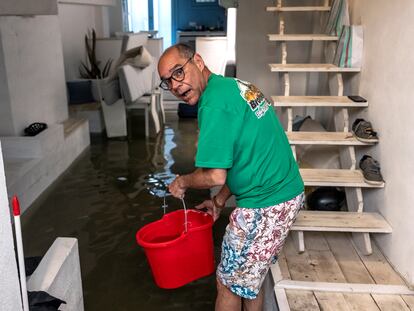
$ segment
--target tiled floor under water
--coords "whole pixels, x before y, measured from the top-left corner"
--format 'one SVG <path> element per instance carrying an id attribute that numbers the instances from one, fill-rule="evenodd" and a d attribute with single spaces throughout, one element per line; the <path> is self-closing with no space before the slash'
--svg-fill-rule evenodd
<path id="1" fill-rule="evenodd" d="M 140 124 L 135 125 L 132 141 L 94 139 L 90 147 L 69 169 L 22 217 L 25 255 L 35 256 L 44 254 L 56 237 L 77 237 L 79 245 L 85 307 L 86 311 L 177 310 L 213 310 L 216 292 L 214 275 L 198 280 L 178 289 L 172 290 L 159 289 L 154 283 L 143 251 L 136 243 L 135 237 L 136 231 L 144 225 L 162 217 L 162 198 L 158 197 L 160 181 L 168 183 L 175 174 L 192 172 L 196 147 L 197 124 L 195 119 L 178 119 L 173 113 L 169 113 L 163 135 L 145 140 Z M 228 217 L 221 217 L 213 227 L 215 242 L 216 262 L 219 256 L 221 240 Z M 209 196 L 208 190 L 188 191 L 185 198 L 188 207 L 192 207 Z M 168 197 L 169 211 L 181 208 L 179 200 Z"/>

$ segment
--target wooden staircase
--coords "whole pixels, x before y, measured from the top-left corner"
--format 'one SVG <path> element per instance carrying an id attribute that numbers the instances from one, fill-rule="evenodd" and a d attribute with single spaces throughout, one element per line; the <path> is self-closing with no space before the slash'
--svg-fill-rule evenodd
<path id="1" fill-rule="evenodd" d="M 330 145 L 340 147 L 340 155 L 341 169 L 300 168 L 300 172 L 306 186 L 329 186 L 345 188 L 348 207 L 348 212 L 301 211 L 292 229 L 300 253 L 305 250 L 304 231 L 335 232 L 352 232 L 354 242 L 363 254 L 372 254 L 370 233 L 389 233 L 393 230 L 379 213 L 364 213 L 364 204 L 362 192 L 362 188 L 379 188 L 384 187 L 384 183 L 371 184 L 365 181 L 362 172 L 356 168 L 357 164 L 355 152 L 355 147 L 377 143 L 379 141 L 361 142 L 350 132 L 348 110 L 357 108 L 366 108 L 368 103 L 354 102 L 344 95 L 343 74 L 359 73 L 360 68 L 344 68 L 325 63 L 321 64 L 287 64 L 287 41 L 313 41 L 330 42 L 338 40 L 338 37 L 324 34 L 285 34 L 285 23 L 283 13 L 300 12 L 330 12 L 329 0 L 324 0 L 324 6 L 294 7 L 282 6 L 282 0 L 277 0 L 277 6 L 267 7 L 266 11 L 279 13 L 279 34 L 268 34 L 268 40 L 280 42 L 282 51 L 281 63 L 275 63 L 269 64 L 270 71 L 282 74 L 284 79 L 284 96 L 271 96 L 275 107 L 287 110 L 287 129 L 286 133 L 295 155 L 297 145 Z M 337 96 L 290 96 L 290 73 L 309 73 L 311 72 L 323 72 L 336 75 L 338 86 Z M 332 107 L 335 111 L 335 132 L 293 132 L 293 109 L 298 107 Z"/>
<path id="2" fill-rule="evenodd" d="M 316 253 L 305 250 L 305 237 L 304 232 L 308 232 L 306 242 L 312 241 L 311 235 L 318 234 L 329 235 L 349 233 L 361 257 L 368 255 L 376 260 L 369 234 L 383 233 L 392 233 L 392 228 L 380 214 L 364 212 L 364 203 L 362 189 L 381 188 L 385 186 L 383 182 L 374 184 L 366 182 L 361 171 L 357 169 L 356 147 L 378 143 L 378 141 L 360 142 L 349 130 L 349 109 L 368 108 L 368 102 L 354 102 L 344 95 L 343 74 L 352 74 L 360 72 L 360 68 L 341 68 L 331 64 L 287 64 L 287 42 L 321 41 L 321 44 L 329 44 L 338 40 L 336 36 L 321 34 L 285 34 L 284 14 L 298 12 L 330 12 L 329 0 L 324 0 L 324 6 L 309 6 L 291 7 L 282 5 L 282 0 L 277 0 L 277 6 L 267 7 L 267 11 L 279 14 L 279 34 L 268 34 L 268 40 L 281 43 L 281 63 L 269 64 L 270 71 L 284 75 L 284 96 L 271 96 L 274 106 L 287 112 L 287 120 L 286 133 L 296 158 L 296 145 L 314 145 L 335 146 L 340 150 L 339 154 L 341 169 L 300 168 L 300 172 L 306 186 L 325 186 L 344 187 L 346 194 L 348 212 L 311 211 L 301 210 L 291 230 L 292 238 L 301 254 L 292 254 L 290 265 L 300 272 L 319 264 L 310 261 L 308 268 L 305 261 L 296 265 L 296 258 Z M 308 278 L 307 273 L 302 279 L 290 280 L 290 275 L 283 275 L 281 268 L 288 273 L 286 259 L 283 250 L 277 263 L 270 268 L 275 284 L 274 290 L 280 310 L 290 310 L 291 305 L 295 310 L 340 310 L 346 310 L 338 307 L 345 302 L 338 298 L 346 297 L 347 293 L 358 293 L 363 300 L 372 299 L 362 294 L 386 293 L 393 297 L 405 294 L 414 296 L 414 292 L 404 285 L 399 286 L 375 284 L 362 284 L 368 281 L 361 279 L 360 285 L 351 279 L 351 283 L 335 283 L 342 281 L 330 277 L 331 270 L 327 259 L 328 251 L 325 251 L 320 259 L 322 278 L 330 281 L 319 282 Z M 338 86 L 336 96 L 290 96 L 290 73 L 313 73 L 322 72 L 335 76 Z M 334 112 L 335 132 L 293 132 L 293 109 L 299 108 L 312 109 L 330 107 Z M 347 248 L 339 251 L 348 261 L 353 249 Z M 352 260 L 345 265 L 352 270 L 358 264 Z M 324 269 L 330 270 L 324 276 Z M 333 249 L 341 249 L 339 245 Z M 310 248 L 315 246 L 310 243 Z M 356 310 L 362 310 L 359 306 Z"/>

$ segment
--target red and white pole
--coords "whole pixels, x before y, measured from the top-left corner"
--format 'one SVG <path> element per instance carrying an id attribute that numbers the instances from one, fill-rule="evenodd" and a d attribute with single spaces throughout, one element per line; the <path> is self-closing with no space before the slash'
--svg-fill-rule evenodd
<path id="1" fill-rule="evenodd" d="M 15 229 L 17 249 L 17 255 L 18 259 L 21 290 L 22 295 L 23 307 L 23 311 L 29 311 L 29 307 L 27 291 L 26 280 L 25 266 L 24 259 L 23 245 L 21 228 L 20 215 L 20 207 L 19 202 L 17 196 L 13 196 L 12 201 L 13 212 L 15 225 Z"/>

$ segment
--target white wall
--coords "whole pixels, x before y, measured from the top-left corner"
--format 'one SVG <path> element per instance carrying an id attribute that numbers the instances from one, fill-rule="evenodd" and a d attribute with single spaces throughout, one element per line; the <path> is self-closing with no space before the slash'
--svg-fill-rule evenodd
<path id="1" fill-rule="evenodd" d="M 20 0 L 0 0 L 0 15 L 57 15 L 57 0 L 38 0 L 34 1 Z"/>
<path id="2" fill-rule="evenodd" d="M 21 135 L 25 127 L 34 122 L 38 121 L 50 124 L 61 122 L 68 118 L 67 105 L 60 31 L 57 16 L 53 15 L 28 16 L 27 17 L 13 16 L 0 16 L 0 35 L 2 50 L 1 69 L 5 72 L 0 72 L 0 76 L 7 76 L 7 83 L 0 85 L 1 93 L 5 93 L 6 88 L 9 95 L 9 102 L 2 98 L 2 105 L 8 105 L 11 111 L 8 115 L 2 114 L 1 119 L 8 118 L 12 120 L 13 125 L 5 128 L 0 124 L 0 136 Z"/>
<path id="3" fill-rule="evenodd" d="M 123 26 L 123 22 L 122 5 L 121 0 L 116 0 L 116 6 L 107 8 L 108 14 L 109 30 L 109 34 L 110 36 L 114 36 L 116 32 L 120 32 L 124 31 Z"/>
<path id="4" fill-rule="evenodd" d="M 79 68 L 81 61 L 86 62 L 86 54 L 84 37 L 93 27 L 98 35 L 96 36 L 103 37 L 103 28 L 98 26 L 103 24 L 96 21 L 97 17 L 101 11 L 102 7 L 88 5 L 68 4 L 64 4 L 60 3 L 58 6 L 58 13 L 60 28 L 62 36 L 63 57 L 64 57 L 65 76 L 66 80 L 71 80 L 79 78 Z"/>
<path id="5" fill-rule="evenodd" d="M 414 2 L 403 0 L 388 1 L 384 0 L 350 0 L 351 22 L 355 24 L 360 23 L 364 26 L 364 58 L 359 86 L 360 94 L 369 100 L 370 105 L 364 116 L 373 123 L 374 128 L 379 131 L 380 143 L 368 152 L 380 161 L 382 171 L 386 184 L 383 190 L 366 191 L 364 196 L 367 209 L 371 211 L 379 211 L 393 227 L 393 234 L 377 236 L 377 240 L 384 253 L 401 274 L 412 284 L 414 284 L 414 244 L 412 240 L 414 233 L 413 221 L 414 217 L 413 200 L 414 169 L 413 152 L 414 130 L 412 129 L 414 112 L 413 98 L 414 54 Z"/>
<path id="6" fill-rule="evenodd" d="M 84 37 L 91 29 L 95 29 L 98 38 L 107 37 L 116 31 L 122 31 L 122 17 L 121 13 L 120 0 L 116 0 L 116 6 L 104 6 L 77 4 L 73 4 L 59 3 L 58 8 L 58 12 L 60 27 L 62 35 L 62 42 L 64 59 L 65 73 L 66 80 L 79 79 L 79 68 L 81 61 L 86 62 L 86 54 Z M 104 64 L 107 60 L 101 60 Z"/>
<path id="7" fill-rule="evenodd" d="M 2 152 L 0 143 L 0 277 L 0 310 L 13 310 L 18 311 L 22 310 L 19 284 L 16 260 L 14 250 L 11 220 L 11 216 L 8 199 L 6 187 L 4 170 Z"/>
<path id="8" fill-rule="evenodd" d="M 4 133 L 2 134 L 5 135 L 14 133 L 14 126 L 12 118 L 8 117 L 12 114 L 11 113 L 10 96 L 9 92 L 7 76 L 6 68 L 4 60 L 3 46 L 1 38 L 1 30 L 0 32 L 0 133 Z"/>
<path id="9" fill-rule="evenodd" d="M 239 6 L 237 10 L 236 43 L 237 77 L 244 80 L 250 81 L 263 91 L 266 97 L 270 98 L 271 95 L 282 95 L 284 83 L 282 76 L 277 73 L 271 73 L 268 64 L 281 62 L 281 52 L 280 43 L 270 42 L 266 34 L 274 34 L 279 32 L 279 19 L 277 14 L 265 11 L 266 6 L 274 6 L 277 1 L 263 0 L 239 0 Z M 285 33 L 311 33 L 313 30 L 314 20 L 319 20 L 319 13 L 293 13 L 289 14 L 285 14 Z M 293 42 L 289 42 L 287 47 L 288 51 L 288 55 L 287 59 L 288 63 L 299 63 L 308 62 L 311 51 L 311 43 L 303 42 L 297 43 Z M 302 74 L 291 74 L 291 95 L 304 95 L 306 91 L 306 75 Z M 312 0 L 283 0 L 290 5 L 310 5 L 321 2 Z M 314 90 L 308 90 L 308 92 L 314 92 Z"/>

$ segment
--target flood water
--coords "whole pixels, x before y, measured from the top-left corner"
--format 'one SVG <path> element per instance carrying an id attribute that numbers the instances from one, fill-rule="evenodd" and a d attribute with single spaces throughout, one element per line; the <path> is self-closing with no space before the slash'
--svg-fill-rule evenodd
<path id="1" fill-rule="evenodd" d="M 79 243 L 85 310 L 89 311 L 158 310 L 213 310 L 216 293 L 214 274 L 174 290 L 160 289 L 155 285 L 143 251 L 136 243 L 135 234 L 140 227 L 162 217 L 164 188 L 176 175 L 192 172 L 196 148 L 197 124 L 195 119 L 178 119 L 174 113 L 168 113 L 166 125 L 162 135 L 146 140 L 143 133 L 143 120 L 139 118 L 135 119 L 133 139 L 129 141 L 117 140 L 93 139 L 90 147 L 33 205 L 22 217 L 25 256 L 43 255 L 57 237 L 76 237 Z M 227 222 L 229 210 L 213 226 L 215 245 L 216 263 L 219 257 L 221 239 Z M 188 209 L 209 197 L 209 190 L 193 190 L 187 192 L 185 199 Z M 167 212 L 181 208 L 181 201 L 167 196 Z"/>

